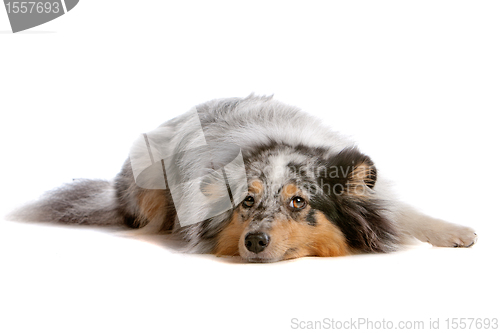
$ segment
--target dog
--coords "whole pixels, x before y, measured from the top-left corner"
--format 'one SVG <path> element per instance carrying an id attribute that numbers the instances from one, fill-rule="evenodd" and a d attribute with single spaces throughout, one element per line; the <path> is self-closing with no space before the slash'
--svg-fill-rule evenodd
<path id="1" fill-rule="evenodd" d="M 476 243 L 477 235 L 471 228 L 450 223 L 423 214 L 394 197 L 386 180 L 381 177 L 371 158 L 361 152 L 354 143 L 323 125 L 321 121 L 292 106 L 276 101 L 271 97 L 251 95 L 245 98 L 216 99 L 197 106 L 192 110 L 161 125 L 155 133 L 142 136 L 114 180 L 77 180 L 47 193 L 39 200 L 20 209 L 12 215 L 16 220 L 43 221 L 93 225 L 127 226 L 141 233 L 171 233 L 182 237 L 188 251 L 199 253 L 210 253 L 220 256 L 240 256 L 243 261 L 265 263 L 308 256 L 330 257 L 361 253 L 384 253 L 398 250 L 416 239 L 439 247 L 470 247 Z M 164 148 L 169 150 L 159 157 L 152 156 Z"/>

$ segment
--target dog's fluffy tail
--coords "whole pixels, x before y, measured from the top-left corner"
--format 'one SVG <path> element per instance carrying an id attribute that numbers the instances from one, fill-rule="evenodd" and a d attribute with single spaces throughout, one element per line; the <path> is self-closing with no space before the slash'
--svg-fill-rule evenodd
<path id="1" fill-rule="evenodd" d="M 39 200 L 26 205 L 19 208 L 7 216 L 7 219 L 21 221 L 57 222 L 77 224 L 96 225 L 114 225 L 123 224 L 123 218 L 120 216 L 112 182 L 101 180 L 83 180 L 76 180 L 61 187 L 45 193 Z"/>

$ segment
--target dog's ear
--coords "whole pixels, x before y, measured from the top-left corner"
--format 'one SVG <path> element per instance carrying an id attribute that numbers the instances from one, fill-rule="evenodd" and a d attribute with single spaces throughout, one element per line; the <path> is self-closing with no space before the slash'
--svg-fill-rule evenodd
<path id="1" fill-rule="evenodd" d="M 354 165 L 353 170 L 348 177 L 347 184 L 353 186 L 365 185 L 370 189 L 374 187 L 377 179 L 377 172 L 373 162 L 368 156 L 364 155 L 363 154 L 363 158 L 360 160 L 354 162 L 358 164 Z"/>
<path id="2" fill-rule="evenodd" d="M 329 159 L 327 163 L 329 172 L 327 181 L 329 184 L 334 194 L 361 195 L 365 195 L 368 189 L 374 188 L 377 178 L 377 172 L 374 163 L 368 156 L 361 153 L 357 148 L 352 147 L 343 150 Z"/>

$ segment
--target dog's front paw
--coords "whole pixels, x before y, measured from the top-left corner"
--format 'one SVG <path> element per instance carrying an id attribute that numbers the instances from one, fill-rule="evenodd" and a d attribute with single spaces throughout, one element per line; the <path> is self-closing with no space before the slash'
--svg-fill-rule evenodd
<path id="1" fill-rule="evenodd" d="M 477 235 L 474 230 L 468 227 L 457 225 L 451 224 L 446 226 L 440 230 L 436 230 L 433 234 L 428 236 L 428 242 L 434 246 L 445 247 L 470 247 L 474 245 L 477 241 Z"/>

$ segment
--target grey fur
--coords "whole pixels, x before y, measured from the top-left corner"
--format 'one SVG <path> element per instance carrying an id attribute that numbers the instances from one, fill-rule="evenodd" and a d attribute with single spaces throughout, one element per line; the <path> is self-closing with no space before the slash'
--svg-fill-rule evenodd
<path id="1" fill-rule="evenodd" d="M 79 179 L 48 192 L 39 200 L 28 204 L 12 212 L 7 218 L 22 221 L 59 222 L 66 223 L 90 225 L 116 225 L 121 224 L 123 220 L 121 216 L 118 212 L 114 192 L 113 184 L 105 180 L 93 180 Z"/>

